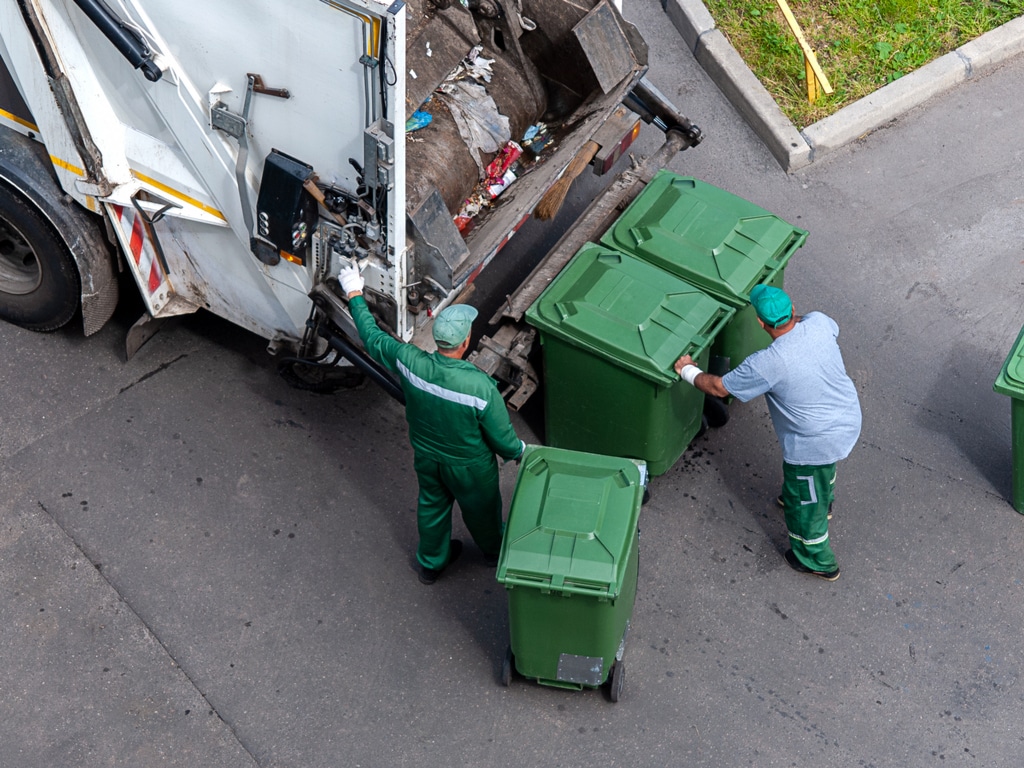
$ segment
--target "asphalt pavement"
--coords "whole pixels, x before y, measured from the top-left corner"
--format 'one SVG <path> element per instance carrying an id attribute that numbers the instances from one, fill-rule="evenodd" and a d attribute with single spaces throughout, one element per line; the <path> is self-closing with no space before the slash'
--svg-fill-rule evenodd
<path id="1" fill-rule="evenodd" d="M 333 766 L 932 766 L 1018 767 L 1024 704 L 1021 661 L 1023 519 L 1008 503 L 1011 479 L 1009 401 L 991 390 L 1001 363 L 1024 322 L 1024 148 L 1024 57 L 1017 56 L 970 78 L 790 174 L 702 68 L 656 1 L 625 5 L 653 49 L 651 80 L 706 131 L 705 143 L 678 156 L 671 167 L 748 198 L 811 232 L 785 274 L 798 311 L 820 309 L 838 320 L 844 357 L 862 398 L 864 428 L 860 444 L 840 468 L 832 538 L 843 576 L 832 584 L 795 573 L 783 561 L 787 533 L 773 502 L 781 477 L 780 454 L 763 402 L 732 406 L 729 423 L 697 440 L 673 469 L 651 481 L 652 501 L 642 509 L 640 581 L 626 655 L 628 672 L 622 700 L 498 679 L 508 638 L 507 597 L 473 546 L 433 587 L 420 586 L 413 571 L 415 482 L 401 408 L 374 386 L 328 397 L 295 391 L 277 377 L 263 341 L 205 314 L 174 320 L 126 364 L 122 340 L 135 317 L 129 301 L 108 327 L 88 340 L 75 328 L 44 336 L 0 325 L 4 409 L 0 429 L 0 652 L 7 663 L 0 685 L 0 765 L 19 768 L 88 766 L 318 768 Z M 506 499 L 516 479 L 512 463 L 501 470 Z M 522 437 L 536 440 L 530 420 L 515 416 Z M 637 151 L 651 151 L 660 137 L 647 130 Z"/>

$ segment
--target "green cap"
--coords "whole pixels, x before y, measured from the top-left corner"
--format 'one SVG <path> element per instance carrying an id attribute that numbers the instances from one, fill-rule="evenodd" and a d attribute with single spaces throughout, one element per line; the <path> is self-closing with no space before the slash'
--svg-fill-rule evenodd
<path id="1" fill-rule="evenodd" d="M 433 337 L 438 347 L 449 349 L 456 348 L 469 336 L 473 320 L 477 317 L 478 312 L 474 307 L 464 304 L 458 304 L 446 308 L 437 315 L 433 325 Z"/>
<path id="2" fill-rule="evenodd" d="M 790 298 L 786 292 L 781 289 L 768 285 L 758 284 L 750 292 L 750 300 L 760 321 L 773 328 L 778 328 L 789 322 L 793 316 L 793 306 Z"/>

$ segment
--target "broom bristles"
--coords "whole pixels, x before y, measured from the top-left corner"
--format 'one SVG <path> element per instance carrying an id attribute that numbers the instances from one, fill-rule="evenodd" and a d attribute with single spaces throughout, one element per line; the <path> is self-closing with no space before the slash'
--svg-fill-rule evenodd
<path id="1" fill-rule="evenodd" d="M 545 194 L 534 210 L 534 215 L 541 220 L 550 220 L 558 213 L 575 178 L 579 176 L 595 156 L 600 147 L 595 141 L 588 141 L 576 156 L 571 160 L 563 174 Z"/>

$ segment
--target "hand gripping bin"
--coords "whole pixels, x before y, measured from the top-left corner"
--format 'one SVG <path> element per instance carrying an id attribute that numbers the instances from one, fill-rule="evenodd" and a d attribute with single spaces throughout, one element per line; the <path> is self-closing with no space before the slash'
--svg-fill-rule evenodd
<path id="1" fill-rule="evenodd" d="M 636 594 L 638 567 L 638 518 L 646 481 L 646 466 L 640 461 L 531 445 L 524 452 L 511 504 L 497 570 L 497 580 L 506 587 L 509 603 L 510 644 L 503 667 L 502 683 L 509 685 L 513 671 L 540 684 L 571 689 L 596 688 L 608 683 L 611 700 L 618 701 L 624 678 L 622 655 Z"/>
<path id="2" fill-rule="evenodd" d="M 1024 514 L 1024 329 L 1023 327 L 1016 341 L 1008 355 L 994 384 L 994 391 L 1011 397 L 1012 480 L 1012 505 L 1019 512 Z"/>
<path id="3" fill-rule="evenodd" d="M 782 288 L 785 268 L 793 253 L 806 241 L 808 233 L 744 199 L 706 183 L 662 169 L 601 239 L 602 244 L 649 262 L 700 288 L 713 297 L 736 309 L 735 316 L 716 338 L 710 352 L 709 372 L 722 376 L 738 365 L 750 354 L 768 346 L 771 340 L 758 323 L 756 314 L 749 302 L 749 291 L 760 283 Z"/>
<path id="4" fill-rule="evenodd" d="M 525 313 L 529 323 L 540 330 L 544 371 L 545 443 L 549 446 L 645 460 L 652 475 L 661 475 L 673 465 L 701 428 L 704 394 L 679 378 L 672 366 L 681 354 L 689 354 L 704 368 L 712 340 L 735 311 L 673 275 L 633 257 L 595 244 L 586 244 Z"/>

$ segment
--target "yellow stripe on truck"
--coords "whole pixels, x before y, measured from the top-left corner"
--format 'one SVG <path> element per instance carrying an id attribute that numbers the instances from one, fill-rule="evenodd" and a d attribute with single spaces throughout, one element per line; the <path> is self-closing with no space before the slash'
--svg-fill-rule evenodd
<path id="1" fill-rule="evenodd" d="M 222 212 L 166 185 L 152 178 L 133 170 L 133 175 L 142 182 L 154 187 L 167 194 L 224 221 L 227 219 Z M 86 176 L 84 170 L 55 156 L 50 155 L 50 159 L 53 164 L 73 174 L 82 177 Z"/>
<path id="2" fill-rule="evenodd" d="M 133 170 L 133 173 L 137 179 L 158 189 L 169 195 L 224 221 L 227 219 L 222 212 L 168 186 L 152 178 Z"/>
<path id="3" fill-rule="evenodd" d="M 10 112 L 0 109 L 0 116 L 18 124 L 33 132 L 38 133 L 38 127 L 29 121 L 25 120 Z"/>

